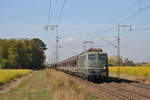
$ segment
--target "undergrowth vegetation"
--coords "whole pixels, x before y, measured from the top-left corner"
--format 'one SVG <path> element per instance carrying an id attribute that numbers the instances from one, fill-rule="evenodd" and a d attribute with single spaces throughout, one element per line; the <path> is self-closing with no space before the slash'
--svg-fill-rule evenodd
<path id="1" fill-rule="evenodd" d="M 0 70 L 0 85 L 2 85 L 9 82 L 13 79 L 26 75 L 30 73 L 31 71 L 32 73 L 32 70 L 24 69 L 9 69 L 5 70 Z"/>
<path id="2" fill-rule="evenodd" d="M 86 92 L 85 90 L 85 86 L 83 85 L 78 84 L 70 80 L 67 75 L 62 72 L 58 72 L 52 69 L 51 69 L 49 70 L 48 71 L 48 76 L 47 74 L 49 81 L 48 79 L 49 86 L 53 91 L 53 100 L 94 100 L 92 99 L 96 100 L 99 98 L 91 94 Z"/>
<path id="3" fill-rule="evenodd" d="M 125 74 L 133 75 L 137 76 L 148 77 L 150 78 L 150 67 L 146 66 L 138 66 L 134 67 L 128 66 L 120 66 L 119 69 L 120 69 L 120 73 Z M 109 67 L 109 72 L 117 73 L 118 71 L 118 67 Z"/>

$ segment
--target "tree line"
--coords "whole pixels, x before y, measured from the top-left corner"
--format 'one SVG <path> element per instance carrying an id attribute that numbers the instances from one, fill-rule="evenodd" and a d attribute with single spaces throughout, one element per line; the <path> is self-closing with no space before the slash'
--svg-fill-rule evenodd
<path id="1" fill-rule="evenodd" d="M 0 39 L 0 68 L 5 69 L 40 69 L 44 68 L 45 58 L 46 58 L 44 52 L 47 49 L 46 46 L 43 41 L 37 38 L 32 38 L 34 39 L 19 39 L 21 40 L 13 39 Z"/>
<path id="2" fill-rule="evenodd" d="M 134 61 L 127 58 L 125 58 L 121 56 L 119 59 L 119 65 L 122 66 L 150 66 L 150 62 L 146 62 L 136 63 Z M 108 62 L 109 66 L 117 66 L 118 64 L 118 57 L 116 56 L 111 56 L 108 58 Z"/>
<path id="3" fill-rule="evenodd" d="M 136 66 L 136 65 L 133 61 L 128 59 L 129 58 L 120 57 L 119 60 L 119 65 L 124 66 Z M 109 66 L 117 66 L 118 64 L 118 57 L 116 56 L 110 56 L 108 60 Z"/>

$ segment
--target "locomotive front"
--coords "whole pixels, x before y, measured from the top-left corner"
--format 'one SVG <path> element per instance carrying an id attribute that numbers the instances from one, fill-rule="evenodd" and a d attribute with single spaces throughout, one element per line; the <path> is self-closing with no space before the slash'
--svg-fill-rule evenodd
<path id="1" fill-rule="evenodd" d="M 84 74 L 85 74 L 88 79 L 92 79 L 101 80 L 108 78 L 108 60 L 107 53 L 105 53 L 100 49 L 92 49 L 88 51 L 83 54 L 84 55 L 86 59 L 85 58 L 84 65 L 85 69 L 86 69 Z"/>
<path id="2" fill-rule="evenodd" d="M 90 52 L 88 55 L 88 61 L 89 59 L 88 66 L 88 70 L 89 74 L 88 72 L 90 78 L 93 78 L 104 79 L 108 77 L 108 68 L 107 64 L 108 66 L 107 61 L 108 61 L 107 58 L 108 58 L 106 53 L 94 52 Z"/>

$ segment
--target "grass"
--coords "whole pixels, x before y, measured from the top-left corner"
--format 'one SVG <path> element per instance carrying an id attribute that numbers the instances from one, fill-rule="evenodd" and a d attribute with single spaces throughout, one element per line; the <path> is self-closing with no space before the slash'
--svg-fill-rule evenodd
<path id="1" fill-rule="evenodd" d="M 0 85 L 2 85 L 9 82 L 14 79 L 28 74 L 31 72 L 32 72 L 32 70 L 22 69 L 9 69 L 7 70 L 0 70 Z"/>
<path id="2" fill-rule="evenodd" d="M 52 95 L 51 91 L 48 87 L 47 75 L 44 69 L 43 71 L 39 71 L 34 74 L 30 77 L 28 77 L 28 79 L 23 80 L 17 87 L 6 93 L 2 94 L 0 94 L 0 100 L 52 100 Z"/>
<path id="3" fill-rule="evenodd" d="M 93 94 L 92 94 L 85 90 L 86 87 L 84 85 L 78 84 L 70 80 L 68 76 L 65 74 L 64 73 L 53 70 L 46 69 L 48 70 L 44 70 L 38 71 L 31 76 L 29 77 L 25 77 L 25 80 L 24 80 L 18 85 L 14 88 L 6 93 L 0 94 L 0 100 L 98 100 L 99 98 Z"/>
<path id="4" fill-rule="evenodd" d="M 97 97 L 96 96 L 85 91 L 85 86 L 80 84 L 75 83 L 69 79 L 67 75 L 61 72 L 58 72 L 52 69 L 51 69 L 49 70 L 48 71 L 48 76 L 47 74 L 49 81 L 48 79 L 49 86 L 53 92 L 53 100 L 96 100 L 99 98 Z"/>
<path id="5" fill-rule="evenodd" d="M 146 66 L 134 66 L 136 67 L 128 66 L 120 66 L 120 73 L 125 74 L 137 76 L 146 77 L 150 78 L 150 67 Z M 109 67 L 109 71 L 113 73 L 117 73 L 117 69 L 119 68 L 116 67 Z"/>

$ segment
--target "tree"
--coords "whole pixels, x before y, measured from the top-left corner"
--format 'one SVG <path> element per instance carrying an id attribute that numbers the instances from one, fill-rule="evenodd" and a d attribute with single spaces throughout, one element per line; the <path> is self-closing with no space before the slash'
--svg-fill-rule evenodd
<path id="1" fill-rule="evenodd" d="M 2 69 L 7 68 L 11 68 L 10 65 L 9 61 L 7 59 L 3 59 L 1 60 L 0 61 L 0 68 Z"/>
<path id="2" fill-rule="evenodd" d="M 41 40 L 37 38 L 33 38 L 31 41 L 35 44 L 36 47 L 44 51 L 44 50 L 48 49 L 46 48 L 46 44 L 43 44 L 45 43 Z"/>
<path id="3" fill-rule="evenodd" d="M 7 39 L 0 39 L 0 68 L 24 68 L 35 69 L 39 69 L 43 68 L 43 67 L 45 60 L 46 57 L 45 56 L 44 51 L 47 49 L 46 46 L 42 40 L 35 38 L 33 39 L 27 40 L 29 39 L 23 40 Z"/>
<path id="4" fill-rule="evenodd" d="M 112 56 L 108 57 L 108 62 L 109 66 L 117 66 L 118 64 L 118 57 L 116 56 Z M 119 64 L 122 65 L 123 65 L 123 57 L 120 57 L 119 60 Z"/>
<path id="5" fill-rule="evenodd" d="M 44 51 L 47 49 L 46 46 L 43 41 L 42 41 L 39 39 L 35 38 L 31 40 L 33 44 L 33 55 L 32 56 L 34 60 L 33 61 L 36 67 L 37 66 L 44 66 L 41 64 L 44 64 L 46 56 L 44 55 Z"/>
<path id="6" fill-rule="evenodd" d="M 150 66 L 150 62 L 146 62 L 148 63 L 144 64 L 144 66 Z"/>
<path id="7" fill-rule="evenodd" d="M 123 57 L 120 57 L 119 62 L 121 66 L 135 66 L 135 63 L 131 60 L 130 60 L 127 58 L 124 59 Z M 108 59 L 109 66 L 114 66 L 118 65 L 118 57 L 116 56 L 110 56 Z"/>
<path id="8" fill-rule="evenodd" d="M 135 63 L 131 60 L 130 60 L 127 58 L 126 58 L 123 63 L 124 66 L 135 66 Z"/>

